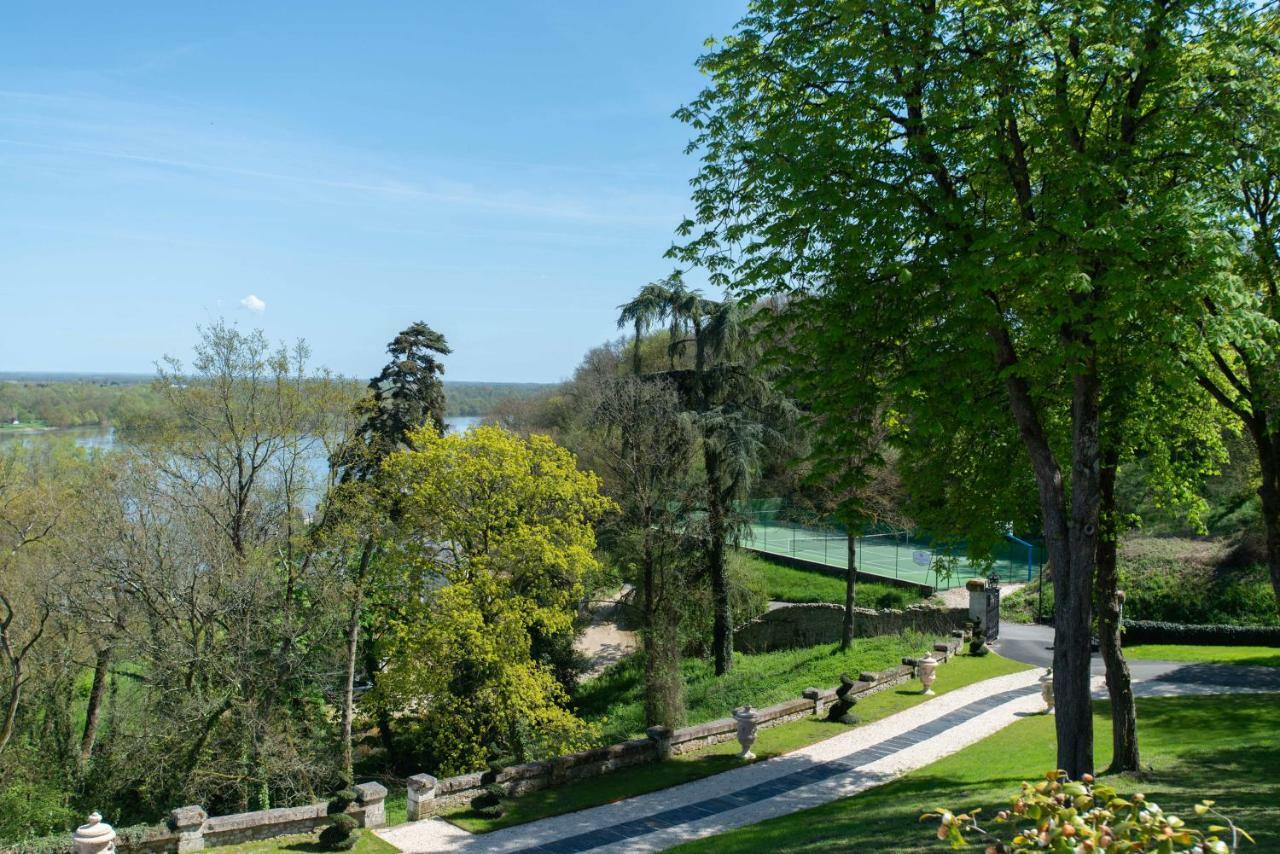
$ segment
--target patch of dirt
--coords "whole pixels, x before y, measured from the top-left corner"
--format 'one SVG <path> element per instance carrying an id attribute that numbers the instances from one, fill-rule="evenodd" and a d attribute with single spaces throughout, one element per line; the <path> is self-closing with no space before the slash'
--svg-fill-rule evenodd
<path id="1" fill-rule="evenodd" d="M 618 619 L 621 608 L 620 602 L 631 593 L 631 585 L 624 585 L 622 589 L 608 598 L 590 603 L 591 622 L 575 642 L 575 649 L 589 659 L 590 665 L 583 678 L 594 677 L 636 650 L 638 646 L 637 632 L 619 628 Z"/>

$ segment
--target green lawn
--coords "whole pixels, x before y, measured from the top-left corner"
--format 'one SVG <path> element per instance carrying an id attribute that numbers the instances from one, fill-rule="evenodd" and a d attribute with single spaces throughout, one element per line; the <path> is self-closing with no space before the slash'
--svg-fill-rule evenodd
<path id="1" fill-rule="evenodd" d="M 318 841 L 319 831 L 311 833 L 291 835 L 233 846 L 218 847 L 214 850 L 231 854 L 275 854 L 275 852 L 318 852 L 330 850 L 320 846 Z M 358 841 L 352 851 L 356 854 L 391 854 L 400 850 L 382 840 L 366 829 L 360 829 Z"/>
<path id="2" fill-rule="evenodd" d="M 1026 717 L 981 742 L 876 789 L 819 807 L 681 846 L 678 851 L 713 852 L 945 851 L 950 849 L 932 835 L 936 825 L 919 823 L 920 814 L 938 806 L 968 810 L 980 805 L 987 816 L 1006 806 L 1021 781 L 1035 779 L 1055 765 L 1053 718 L 1049 716 Z M 1280 735 L 1275 728 L 1277 695 L 1238 695 L 1214 697 L 1146 698 L 1137 700 L 1142 760 L 1152 768 L 1143 781 L 1124 776 L 1113 781 L 1124 792 L 1141 791 L 1167 811 L 1193 818 L 1190 806 L 1208 797 L 1256 838 L 1257 846 L 1245 846 L 1245 851 L 1280 851 L 1280 772 Z M 1097 704 L 1094 722 L 1097 765 L 1105 767 L 1110 751 L 1110 726 L 1106 704 Z"/>
<path id="3" fill-rule="evenodd" d="M 844 604 L 846 582 L 842 578 L 816 571 L 792 568 L 746 551 L 739 551 L 741 565 L 763 577 L 768 596 L 772 600 L 799 603 L 827 603 Z M 917 590 L 893 585 L 858 581 L 856 599 L 860 606 L 871 608 L 902 608 L 921 599 L 923 594 Z"/>
<path id="4" fill-rule="evenodd" d="M 1260 646 L 1223 646 L 1144 644 L 1124 648 L 1125 656 L 1130 659 L 1144 659 L 1280 667 L 1280 648 Z"/>
<path id="5" fill-rule="evenodd" d="M 730 741 L 676 757 L 668 762 L 643 766 L 561 787 L 543 790 L 512 800 L 505 817 L 494 820 L 481 818 L 465 810 L 446 816 L 452 822 L 472 832 L 483 832 L 611 802 L 705 777 L 740 766 L 737 741 Z M 752 750 L 762 759 L 783 754 L 836 735 L 852 727 L 813 718 L 808 718 L 761 730 Z M 1026 665 L 993 654 L 979 658 L 963 656 L 952 659 L 940 668 L 934 689 L 937 694 L 944 694 L 979 681 L 1028 669 Z M 857 705 L 856 710 L 864 725 L 927 700 L 920 694 L 918 683 L 908 683 L 868 697 Z"/>
<path id="6" fill-rule="evenodd" d="M 921 655 L 933 645 L 934 637 L 911 633 L 858 639 L 851 650 L 842 654 L 836 646 L 823 646 L 750 655 L 735 653 L 733 670 L 724 677 L 715 677 L 711 661 L 687 658 L 682 664 L 688 724 L 695 724 L 729 716 L 734 708 L 747 704 L 762 707 L 798 697 L 806 687 L 831 687 L 837 685 L 841 674 L 881 670 L 899 664 L 904 656 Z M 601 743 L 612 743 L 644 735 L 643 664 L 636 655 L 618 663 L 598 677 L 583 684 L 574 697 L 581 716 L 602 726 Z"/>

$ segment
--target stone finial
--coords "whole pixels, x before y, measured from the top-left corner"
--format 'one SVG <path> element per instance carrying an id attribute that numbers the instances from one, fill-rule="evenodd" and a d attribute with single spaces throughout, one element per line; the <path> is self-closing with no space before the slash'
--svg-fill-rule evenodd
<path id="1" fill-rule="evenodd" d="M 363 812 L 362 826 L 370 828 L 386 826 L 385 799 L 388 793 L 386 787 L 373 781 L 358 784 L 353 787 L 357 794 L 357 802 L 361 805 Z"/>
<path id="2" fill-rule="evenodd" d="M 413 821 L 424 819 L 432 815 L 433 803 L 436 797 L 437 779 L 433 776 L 426 774 L 420 774 L 410 777 L 407 782 L 408 802 L 408 820 Z"/>
<path id="3" fill-rule="evenodd" d="M 115 845 L 116 833 L 110 825 L 102 821 L 102 816 L 95 811 L 88 816 L 86 824 L 79 826 L 73 835 L 73 842 L 76 854 L 113 854 L 116 849 Z"/>

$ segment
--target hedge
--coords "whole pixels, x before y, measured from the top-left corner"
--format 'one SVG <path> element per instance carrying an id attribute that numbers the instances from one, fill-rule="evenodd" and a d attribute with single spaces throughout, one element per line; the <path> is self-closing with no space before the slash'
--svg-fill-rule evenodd
<path id="1" fill-rule="evenodd" d="M 1194 625 L 1155 621 L 1124 621 L 1123 645 L 1152 644 L 1190 644 L 1224 646 L 1280 646 L 1280 626 Z"/>

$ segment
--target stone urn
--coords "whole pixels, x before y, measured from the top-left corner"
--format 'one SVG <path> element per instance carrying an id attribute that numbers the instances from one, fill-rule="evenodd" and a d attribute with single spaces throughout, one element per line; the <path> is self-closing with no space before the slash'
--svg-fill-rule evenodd
<path id="1" fill-rule="evenodd" d="M 924 658 L 919 661 L 917 666 L 919 675 L 923 688 L 922 694 L 926 696 L 932 696 L 936 693 L 931 689 L 935 681 L 938 662 L 930 652 Z"/>
<path id="2" fill-rule="evenodd" d="M 96 811 L 88 816 L 87 823 L 78 827 L 73 836 L 74 847 L 76 854 L 114 854 L 115 850 L 116 833 L 110 825 L 102 821 L 101 815 Z"/>
<path id="3" fill-rule="evenodd" d="M 1050 668 L 1039 679 L 1041 694 L 1046 706 L 1045 714 L 1049 714 L 1053 713 L 1054 707 L 1054 694 L 1052 669 Z"/>
<path id="4" fill-rule="evenodd" d="M 745 760 L 752 760 L 757 757 L 750 750 L 756 739 L 759 722 L 759 713 L 748 704 L 734 711 L 733 716 L 736 722 L 736 731 L 737 739 L 742 749 L 739 758 Z"/>

